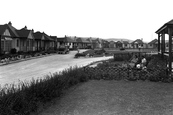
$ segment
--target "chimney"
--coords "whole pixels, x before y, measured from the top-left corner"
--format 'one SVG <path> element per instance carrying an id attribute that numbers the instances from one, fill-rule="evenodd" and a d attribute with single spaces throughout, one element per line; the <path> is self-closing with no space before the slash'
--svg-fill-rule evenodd
<path id="1" fill-rule="evenodd" d="M 8 24 L 8 25 L 12 26 L 12 24 L 10 20 Z"/>
<path id="2" fill-rule="evenodd" d="M 27 30 L 27 26 L 25 26 L 24 29 Z"/>

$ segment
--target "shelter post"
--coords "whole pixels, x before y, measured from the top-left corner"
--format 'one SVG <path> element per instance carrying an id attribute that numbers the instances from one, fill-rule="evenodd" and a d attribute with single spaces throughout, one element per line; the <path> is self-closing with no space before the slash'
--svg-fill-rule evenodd
<path id="1" fill-rule="evenodd" d="M 160 51 L 160 33 L 158 33 L 158 54 Z"/>
<path id="2" fill-rule="evenodd" d="M 168 28 L 169 42 L 169 74 L 171 74 L 172 70 L 172 28 Z"/>

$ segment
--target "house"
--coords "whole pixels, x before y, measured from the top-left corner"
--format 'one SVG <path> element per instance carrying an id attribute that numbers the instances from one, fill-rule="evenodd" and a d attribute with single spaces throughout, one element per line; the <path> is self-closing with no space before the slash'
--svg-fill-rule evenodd
<path id="1" fill-rule="evenodd" d="M 66 36 L 64 37 L 59 37 L 57 38 L 57 42 L 59 42 L 59 47 L 64 46 L 70 47 L 69 48 L 69 49 L 73 49 L 78 46 L 75 45 L 77 45 L 75 39 L 75 37 L 69 36 L 64 35 Z"/>
<path id="2" fill-rule="evenodd" d="M 60 44 L 61 43 L 56 40 L 58 39 L 57 36 L 50 36 L 51 40 L 52 38 L 54 42 L 53 45 L 55 50 L 59 48 Z"/>
<path id="3" fill-rule="evenodd" d="M 109 44 L 109 48 L 116 48 L 116 42 L 114 41 L 110 41 Z"/>
<path id="4" fill-rule="evenodd" d="M 122 41 L 117 41 L 116 43 L 115 41 L 116 47 L 117 48 L 122 48 L 123 46 L 123 45 Z"/>
<path id="5" fill-rule="evenodd" d="M 47 50 L 53 48 L 54 48 L 54 40 L 46 34 L 44 32 L 40 32 L 38 31 L 33 34 L 35 38 L 36 43 L 35 41 L 36 50 L 38 51 L 45 50 Z"/>
<path id="6" fill-rule="evenodd" d="M 130 45 L 129 41 L 122 41 L 122 47 L 125 48 L 130 48 Z"/>
<path id="7" fill-rule="evenodd" d="M 26 52 L 31 51 L 35 51 L 35 44 L 34 46 L 35 39 L 33 34 L 33 30 L 28 30 L 26 26 L 25 27 L 19 30 L 16 30 L 16 31 L 19 36 L 20 42 L 18 43 L 20 43 L 19 47 L 19 51 L 23 51 Z"/>
<path id="8" fill-rule="evenodd" d="M 74 37 L 68 36 L 65 35 L 64 42 L 65 42 L 65 46 L 68 46 L 70 48 L 68 49 L 73 49 L 74 48 L 73 45 L 76 41 L 75 41 Z"/>
<path id="9" fill-rule="evenodd" d="M 98 48 L 102 48 L 102 43 L 101 39 L 97 38 L 91 38 L 92 40 L 92 47 L 93 49 Z"/>
<path id="10" fill-rule="evenodd" d="M 0 25 L 0 44 L 1 42 L 0 47 L 0 55 L 2 53 L 9 52 L 10 52 L 10 51 L 12 48 L 12 38 L 10 33 L 9 30 L 6 25 Z"/>
<path id="11" fill-rule="evenodd" d="M 42 41 L 44 48 L 44 50 L 54 49 L 54 40 L 49 36 L 45 33 L 43 31 L 43 40 L 42 38 L 43 43 Z"/>
<path id="12" fill-rule="evenodd" d="M 147 48 L 147 44 L 142 41 L 142 39 L 136 39 L 135 41 L 131 42 L 131 47 L 136 48 Z"/>
<path id="13" fill-rule="evenodd" d="M 84 49 L 89 48 L 90 47 L 91 49 L 91 43 L 90 39 L 86 38 L 84 38 L 78 37 L 76 40 L 77 44 L 78 42 L 78 47 Z"/>
<path id="14" fill-rule="evenodd" d="M 159 40 L 156 39 L 152 40 L 152 41 L 148 43 L 148 48 L 157 48 L 158 46 L 158 41 Z"/>
<path id="15" fill-rule="evenodd" d="M 18 51 L 21 51 L 20 46 L 20 38 L 17 32 L 15 31 L 18 30 L 14 27 L 12 25 L 11 21 L 7 24 L 4 25 L 8 28 L 8 29 L 13 39 L 12 40 L 12 48 L 15 48 L 17 52 Z"/>
<path id="16" fill-rule="evenodd" d="M 105 48 L 109 48 L 109 42 L 106 40 L 102 40 L 102 47 Z"/>

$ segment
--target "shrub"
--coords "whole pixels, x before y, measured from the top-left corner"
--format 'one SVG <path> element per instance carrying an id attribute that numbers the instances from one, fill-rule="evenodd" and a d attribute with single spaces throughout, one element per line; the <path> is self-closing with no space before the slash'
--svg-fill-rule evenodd
<path id="1" fill-rule="evenodd" d="M 53 99 L 54 98 L 60 97 L 63 92 L 63 91 L 76 84 L 87 81 L 89 79 L 83 71 L 83 68 L 73 67 L 75 68 L 70 68 L 65 70 L 60 73 L 57 73 L 47 77 L 43 79 L 39 79 L 35 80 L 33 79 L 30 83 L 28 82 L 19 82 L 21 83 L 17 85 L 11 84 L 13 85 L 7 85 L 0 89 L 0 114 L 3 115 L 16 115 L 14 114 L 23 115 L 28 115 L 32 112 L 36 111 L 41 103 L 45 103 Z"/>
<path id="2" fill-rule="evenodd" d="M 10 52 L 12 54 L 16 54 L 17 52 L 18 51 L 14 48 L 12 48 Z"/>

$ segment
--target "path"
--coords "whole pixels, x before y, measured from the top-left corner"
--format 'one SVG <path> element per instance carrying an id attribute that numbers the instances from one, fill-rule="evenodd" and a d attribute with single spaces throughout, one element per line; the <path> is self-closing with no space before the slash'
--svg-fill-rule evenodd
<path id="1" fill-rule="evenodd" d="M 75 59 L 74 56 L 76 53 L 76 51 L 71 51 L 70 54 L 63 55 L 59 54 L 54 55 L 46 57 L 35 59 L 25 61 L 17 63 L 15 63 L 3 66 L 0 66 L 0 84 L 3 85 L 7 83 L 10 84 L 8 83 L 18 82 L 18 80 L 24 81 L 25 80 L 31 80 L 32 78 L 36 79 L 39 77 L 41 77 L 52 74 L 56 72 L 62 71 L 65 68 L 72 66 L 72 67 L 76 65 L 79 66 L 84 66 L 92 62 L 96 61 L 111 58 L 109 57 L 85 58 L 81 58 Z"/>

